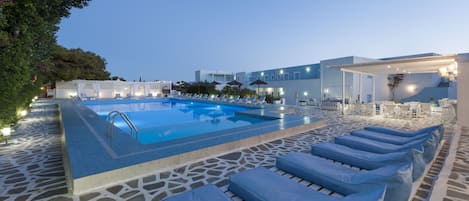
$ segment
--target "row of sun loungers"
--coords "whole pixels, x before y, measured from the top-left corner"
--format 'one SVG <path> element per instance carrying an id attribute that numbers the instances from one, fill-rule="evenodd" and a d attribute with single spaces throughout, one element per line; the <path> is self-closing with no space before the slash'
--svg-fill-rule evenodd
<path id="1" fill-rule="evenodd" d="M 206 94 L 182 94 L 180 95 L 175 97 L 180 98 L 194 100 L 210 101 L 219 102 L 229 103 L 240 104 L 253 104 L 257 105 L 266 103 L 265 98 L 265 96 L 263 96 L 258 98 L 255 96 L 240 98 L 242 97 L 238 96 L 218 95 L 218 96 Z"/>
<path id="2" fill-rule="evenodd" d="M 312 145 L 311 153 L 291 153 L 277 158 L 276 168 L 301 179 L 301 183 L 262 167 L 247 170 L 231 176 L 229 180 L 228 190 L 243 200 L 250 201 L 311 201 L 315 200 L 334 201 L 375 201 L 379 200 L 392 201 L 404 201 L 408 200 L 412 191 L 413 182 L 421 177 L 427 164 L 432 160 L 439 145 L 444 131 L 442 125 L 438 125 L 411 132 L 391 129 L 380 127 L 368 127 L 360 131 L 354 131 L 350 135 L 335 138 L 335 143 L 327 142 Z M 197 200 L 224 201 L 233 200 L 213 184 L 210 184 L 167 199 L 165 201 L 193 201 Z M 310 182 L 321 186 L 335 193 L 323 193 L 303 185 L 303 181 Z"/>

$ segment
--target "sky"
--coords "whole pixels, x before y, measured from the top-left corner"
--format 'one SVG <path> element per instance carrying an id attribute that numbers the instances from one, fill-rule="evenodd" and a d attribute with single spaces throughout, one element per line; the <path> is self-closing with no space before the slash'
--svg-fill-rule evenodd
<path id="1" fill-rule="evenodd" d="M 464 53 L 469 51 L 469 26 L 467 22 L 469 18 L 469 0 L 391 0 L 387 1 L 365 0 L 200 0 L 193 1 L 180 0 L 94 0 L 84 9 L 73 9 L 70 17 L 62 20 L 57 37 L 58 43 L 68 48 L 79 48 L 97 53 L 106 59 L 107 69 L 113 75 L 121 76 L 128 80 L 152 80 L 191 81 L 195 79 L 195 71 L 201 69 L 234 72 L 251 71 L 317 63 L 321 60 L 349 56 L 357 56 L 377 58 L 432 52 L 443 54 Z"/>

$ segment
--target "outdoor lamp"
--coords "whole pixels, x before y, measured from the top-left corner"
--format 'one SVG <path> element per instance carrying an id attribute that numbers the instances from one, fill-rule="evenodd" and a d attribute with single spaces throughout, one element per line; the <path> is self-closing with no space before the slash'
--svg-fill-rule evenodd
<path id="1" fill-rule="evenodd" d="M 27 115 L 27 111 L 26 110 L 22 110 L 20 113 L 21 116 L 23 117 Z"/>
<path id="2" fill-rule="evenodd" d="M 1 129 L 2 134 L 5 138 L 5 143 L 8 144 L 8 138 L 11 134 L 11 128 L 9 127 L 4 127 L 6 128 L 2 128 L 2 131 Z"/>

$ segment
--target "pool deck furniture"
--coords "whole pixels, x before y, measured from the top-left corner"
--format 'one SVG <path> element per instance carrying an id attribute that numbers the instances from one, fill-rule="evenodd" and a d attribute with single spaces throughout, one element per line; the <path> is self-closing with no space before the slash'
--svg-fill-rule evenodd
<path id="1" fill-rule="evenodd" d="M 385 188 L 383 185 L 376 185 L 372 188 L 367 189 L 364 191 L 351 194 L 342 198 L 334 197 L 318 192 L 294 181 L 285 177 L 279 175 L 262 167 L 252 169 L 241 172 L 230 177 L 230 183 L 228 189 L 238 196 L 247 201 L 314 201 L 318 200 L 325 201 L 358 201 L 356 200 L 365 201 L 378 201 L 382 200 L 384 194 Z"/>
<path id="2" fill-rule="evenodd" d="M 289 173 L 327 188 L 345 195 L 366 191 L 368 189 L 382 185 L 386 185 L 385 201 L 406 200 L 410 197 L 412 186 L 412 163 L 397 163 L 391 164 L 369 171 L 362 171 L 350 168 L 337 164 L 332 161 L 309 154 L 303 153 L 290 153 L 277 159 L 276 167 Z"/>
<path id="3" fill-rule="evenodd" d="M 366 127 L 363 129 L 370 131 L 378 132 L 393 135 L 405 137 L 415 137 L 413 136 L 424 134 L 429 132 L 436 136 L 438 141 L 441 141 L 444 131 L 444 127 L 440 124 L 441 125 L 436 125 L 420 129 L 416 131 L 406 131 L 388 128 L 383 127 L 373 126 Z"/>
<path id="4" fill-rule="evenodd" d="M 414 181 L 421 177 L 425 169 L 426 164 L 423 158 L 423 150 L 411 149 L 407 151 L 396 152 L 392 153 L 380 154 L 359 150 L 355 149 L 345 146 L 337 144 L 326 142 L 315 144 L 311 145 L 311 154 L 326 158 L 360 168 L 364 169 L 369 170 L 380 168 L 384 166 L 396 163 L 411 162 L 413 166 L 412 175 Z"/>
<path id="5" fill-rule="evenodd" d="M 354 131 L 350 134 L 353 136 L 356 136 L 369 139 L 387 143 L 398 145 L 403 145 L 405 144 L 416 140 L 429 139 L 432 137 L 430 134 L 416 135 L 417 136 L 407 137 L 397 136 L 383 133 L 366 130 L 357 130 L 359 131 Z"/>
<path id="6" fill-rule="evenodd" d="M 427 163 L 433 159 L 435 151 L 438 146 L 437 140 L 429 139 L 423 139 L 412 141 L 408 143 L 401 145 L 397 145 L 378 141 L 360 137 L 349 135 L 347 136 L 335 137 L 335 143 L 347 146 L 355 149 L 377 153 L 383 154 L 409 150 L 410 149 L 423 149 L 424 153 L 424 159 Z"/>

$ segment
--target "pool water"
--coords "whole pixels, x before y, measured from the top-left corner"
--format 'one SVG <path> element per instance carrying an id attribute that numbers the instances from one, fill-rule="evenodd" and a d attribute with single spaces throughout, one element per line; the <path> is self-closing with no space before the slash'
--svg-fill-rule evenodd
<path id="1" fill-rule="evenodd" d="M 173 99 L 159 99 L 155 100 L 140 100 L 86 101 L 84 104 L 98 114 L 101 118 L 105 119 L 109 112 L 117 110 L 126 114 L 138 129 L 138 141 L 143 144 L 148 144 L 176 139 L 239 127 L 265 122 L 272 119 L 258 118 L 251 116 L 236 114 L 236 112 L 252 109 L 247 107 L 232 106 Z M 115 126 L 130 134 L 130 129 L 120 117 L 116 117 L 115 122 Z"/>

